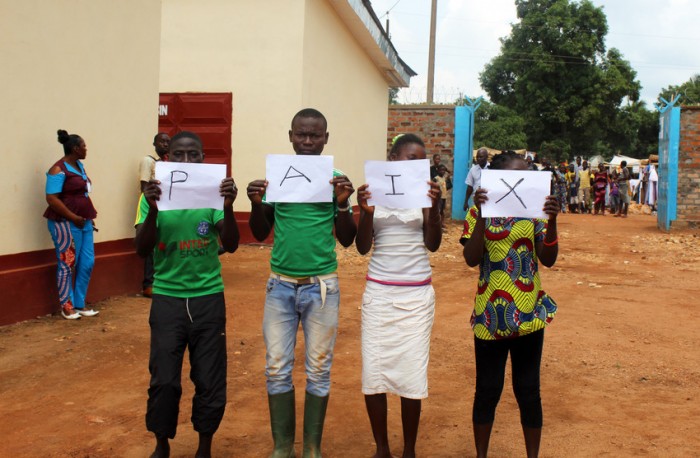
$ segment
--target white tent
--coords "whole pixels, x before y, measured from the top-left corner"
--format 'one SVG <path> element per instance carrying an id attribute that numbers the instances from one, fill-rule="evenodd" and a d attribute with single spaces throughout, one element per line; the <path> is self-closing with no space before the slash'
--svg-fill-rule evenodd
<path id="1" fill-rule="evenodd" d="M 599 163 L 605 163 L 605 161 L 602 155 L 597 155 L 590 157 L 588 160 L 589 165 L 592 169 L 597 167 Z"/>
<path id="2" fill-rule="evenodd" d="M 628 167 L 640 167 L 642 159 L 638 159 L 621 155 L 614 155 L 612 159 L 607 164 L 612 165 L 619 166 L 622 161 L 626 161 Z"/>

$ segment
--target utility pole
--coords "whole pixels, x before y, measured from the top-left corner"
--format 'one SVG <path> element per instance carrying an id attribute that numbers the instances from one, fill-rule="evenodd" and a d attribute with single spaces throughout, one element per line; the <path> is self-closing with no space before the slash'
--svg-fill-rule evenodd
<path id="1" fill-rule="evenodd" d="M 437 0 L 432 0 L 430 29 L 429 52 L 428 72 L 427 89 L 427 96 L 426 100 L 428 104 L 433 104 L 434 80 L 435 54 L 436 19 L 437 7 Z"/>

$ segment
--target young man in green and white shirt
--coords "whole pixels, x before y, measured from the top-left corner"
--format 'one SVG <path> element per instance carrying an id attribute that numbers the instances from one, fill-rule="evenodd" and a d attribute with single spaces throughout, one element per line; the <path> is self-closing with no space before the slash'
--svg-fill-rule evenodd
<path id="1" fill-rule="evenodd" d="M 193 400 L 192 419 L 194 429 L 199 432 L 199 446 L 196 457 L 207 457 L 211 456 L 211 440 L 222 419 L 226 403 L 226 313 L 219 257 L 219 238 L 225 251 L 233 252 L 238 248 L 239 234 L 232 207 L 238 191 L 231 176 L 221 181 L 220 193 L 224 198 L 223 209 L 198 209 L 159 211 L 157 204 L 161 192 L 157 181 L 151 180 L 145 188 L 140 200 L 136 223 L 136 248 L 141 257 L 153 253 L 155 272 L 150 318 L 151 342 L 149 369 L 151 375 L 146 417 L 147 429 L 156 435 L 157 445 L 151 457 L 169 457 L 169 440 L 175 437 L 182 388 L 180 382 L 185 347 L 189 349 L 192 379 L 196 388 Z M 172 138 L 169 149 L 169 162 L 203 162 L 202 142 L 196 134 L 184 131 L 177 134 Z"/>
<path id="2" fill-rule="evenodd" d="M 295 396 L 292 375 L 297 330 L 301 321 L 305 336 L 307 381 L 305 399 L 303 457 L 320 457 L 321 440 L 330 387 L 330 372 L 338 323 L 339 293 L 335 247 L 335 237 L 346 247 L 353 243 L 357 229 L 353 219 L 349 199 L 354 190 L 349 178 L 336 170 L 330 184 L 335 192 L 333 202 L 321 203 L 268 203 L 263 200 L 268 182 L 256 179 L 247 186 L 247 194 L 252 204 L 249 224 L 254 236 L 262 242 L 275 227 L 275 239 L 271 257 L 271 274 L 267 284 L 263 324 L 263 334 L 267 350 L 266 359 L 267 387 L 274 447 L 272 457 L 278 458 L 294 456 L 295 417 Z M 324 116 L 315 109 L 303 109 L 293 117 L 289 138 L 296 155 L 320 155 L 328 141 L 327 122 Z"/>

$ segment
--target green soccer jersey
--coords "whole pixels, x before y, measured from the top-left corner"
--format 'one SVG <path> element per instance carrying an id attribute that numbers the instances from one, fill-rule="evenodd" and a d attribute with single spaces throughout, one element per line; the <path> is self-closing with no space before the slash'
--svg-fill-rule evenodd
<path id="1" fill-rule="evenodd" d="M 157 218 L 157 244 L 154 250 L 154 276 L 153 293 L 177 297 L 196 297 L 221 292 L 224 288 L 221 276 L 221 266 L 218 256 L 218 232 L 215 225 L 224 218 L 223 210 L 207 209 L 178 210 L 159 211 Z M 142 224 L 145 220 L 149 210 L 149 204 L 141 194 L 135 225 Z"/>
<path id="2" fill-rule="evenodd" d="M 334 221 L 337 215 L 337 203 L 334 195 L 333 202 L 313 203 L 264 203 L 274 207 L 274 243 L 270 264 L 273 272 L 292 277 L 303 277 L 327 274 L 337 271 L 337 262 L 335 250 Z M 344 175 L 341 171 L 333 169 L 333 177 Z"/>

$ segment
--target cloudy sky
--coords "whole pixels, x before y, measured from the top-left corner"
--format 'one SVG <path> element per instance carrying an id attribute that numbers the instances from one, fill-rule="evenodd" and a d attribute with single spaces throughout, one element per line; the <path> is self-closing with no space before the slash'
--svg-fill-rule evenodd
<path id="1" fill-rule="evenodd" d="M 697 22 L 700 17 L 700 0 L 591 0 L 597 6 L 602 6 L 608 21 L 606 48 L 617 47 L 637 72 L 637 77 L 643 86 L 641 96 L 651 110 L 660 91 L 670 85 L 683 83 L 696 74 L 700 74 L 700 27 Z M 516 22 L 514 0 L 438 0 L 434 101 L 440 103 L 451 103 L 461 94 L 472 96 L 485 95 L 478 82 L 478 76 L 485 64 L 500 52 L 499 38 L 510 34 L 510 24 Z M 410 88 L 402 89 L 399 95 L 400 103 L 425 103 L 426 95 L 430 10 L 431 0 L 371 0 L 373 8 L 384 25 L 388 9 L 391 39 L 400 56 L 418 75 L 412 79 Z"/>

